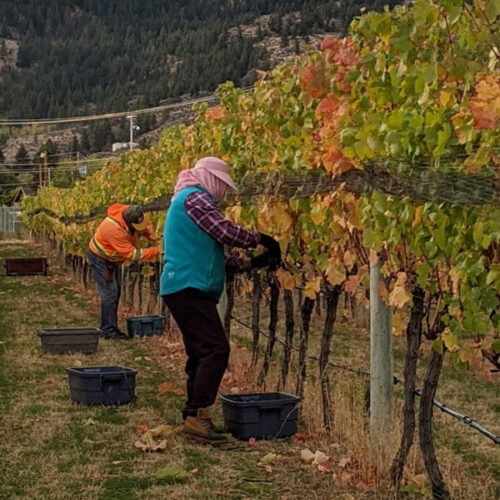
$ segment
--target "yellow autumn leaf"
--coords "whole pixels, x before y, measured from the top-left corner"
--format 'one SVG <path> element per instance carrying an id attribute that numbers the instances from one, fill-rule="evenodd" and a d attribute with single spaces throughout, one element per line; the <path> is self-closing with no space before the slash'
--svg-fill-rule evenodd
<path id="1" fill-rule="evenodd" d="M 405 314 L 401 311 L 396 311 L 392 316 L 391 326 L 392 328 L 392 334 L 395 336 L 401 336 L 405 333 L 407 324 L 406 318 Z"/>
<path id="2" fill-rule="evenodd" d="M 313 204 L 310 213 L 311 220 L 315 223 L 313 224 L 320 225 L 326 218 L 326 211 L 324 207 L 320 201 L 318 201 Z"/>
<path id="3" fill-rule="evenodd" d="M 406 290 L 405 286 L 406 280 L 406 273 L 400 272 L 398 275 L 396 282 L 393 289 L 390 293 L 388 299 L 389 303 L 392 307 L 401 308 L 403 307 L 410 301 L 411 297 L 410 293 Z"/>
<path id="4" fill-rule="evenodd" d="M 326 271 L 326 276 L 329 283 L 333 286 L 342 284 L 346 278 L 346 271 L 344 266 L 338 263 L 333 262 L 329 262 Z"/>
<path id="5" fill-rule="evenodd" d="M 282 204 L 276 204 L 271 208 L 269 213 L 270 217 L 271 223 L 275 231 L 279 233 L 285 233 L 289 231 L 292 225 L 292 219 L 289 213 L 289 209 L 286 205 Z"/>
<path id="6" fill-rule="evenodd" d="M 316 298 L 316 296 L 320 291 L 321 281 L 321 277 L 318 276 L 308 280 L 305 286 L 304 295 L 309 298 L 313 300 L 317 299 Z"/>
<path id="7" fill-rule="evenodd" d="M 454 267 L 453 266 L 449 272 L 449 275 L 451 279 L 452 283 L 452 291 L 455 295 L 458 294 L 459 290 L 460 282 L 460 274 L 457 268 Z"/>
<path id="8" fill-rule="evenodd" d="M 294 290 L 295 286 L 295 279 L 293 275 L 287 271 L 281 268 L 276 271 L 276 276 L 283 289 L 288 290 Z"/>
<path id="9" fill-rule="evenodd" d="M 412 223 L 412 227 L 416 227 L 421 223 L 423 210 L 423 206 L 419 206 L 415 209 L 415 213 L 414 218 Z"/>
<path id="10" fill-rule="evenodd" d="M 455 103 L 455 97 L 453 93 L 449 91 L 445 90 L 444 90 L 440 93 L 439 97 L 439 101 L 441 106 L 445 108 L 451 108 Z"/>
<path id="11" fill-rule="evenodd" d="M 443 333 L 442 335 L 442 339 L 447 349 L 451 352 L 458 350 L 458 340 L 455 334 L 448 328 L 446 328 Z"/>

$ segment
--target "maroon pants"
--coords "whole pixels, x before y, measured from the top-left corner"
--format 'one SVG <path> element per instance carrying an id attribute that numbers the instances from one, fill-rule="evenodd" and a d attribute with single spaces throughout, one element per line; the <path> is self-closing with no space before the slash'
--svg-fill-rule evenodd
<path id="1" fill-rule="evenodd" d="M 181 331 L 188 359 L 185 368 L 187 376 L 187 398 L 185 406 L 182 412 L 184 417 L 191 415 L 196 415 L 196 410 L 210 406 L 215 402 L 220 384 L 228 363 L 230 348 L 217 309 L 215 301 L 202 291 L 192 288 L 188 288 L 162 297 Z"/>

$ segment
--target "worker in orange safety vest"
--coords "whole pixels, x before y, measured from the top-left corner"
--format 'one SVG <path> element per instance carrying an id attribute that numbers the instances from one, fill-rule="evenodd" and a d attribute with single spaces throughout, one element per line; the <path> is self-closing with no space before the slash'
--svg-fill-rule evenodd
<path id="1" fill-rule="evenodd" d="M 107 209 L 107 216 L 101 223 L 89 243 L 88 258 L 98 289 L 101 305 L 101 336 L 106 339 L 126 339 L 130 337 L 119 330 L 118 325 L 117 313 L 121 290 L 120 267 L 124 261 L 141 262 L 154 260 L 160 252 L 157 246 L 142 249 L 136 246 L 138 237 L 142 236 L 152 243 L 158 242 L 151 236 L 148 226 L 149 221 L 140 206 L 115 203 Z"/>

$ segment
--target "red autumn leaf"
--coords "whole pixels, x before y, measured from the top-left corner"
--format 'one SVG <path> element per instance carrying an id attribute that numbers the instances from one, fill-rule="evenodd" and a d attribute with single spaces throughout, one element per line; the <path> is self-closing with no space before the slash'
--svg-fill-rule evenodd
<path id="1" fill-rule="evenodd" d="M 332 51 L 336 50 L 338 48 L 340 41 L 338 38 L 330 37 L 323 39 L 319 48 L 323 51 L 331 50 Z"/>
<path id="2" fill-rule="evenodd" d="M 333 125 L 336 123 L 337 117 L 336 115 L 339 109 L 339 104 L 338 99 L 333 93 L 329 93 L 318 105 L 316 109 L 316 117 L 318 120 L 322 120 L 327 123 Z"/>
<path id="3" fill-rule="evenodd" d="M 174 393 L 179 395 L 183 395 L 184 393 L 182 389 L 176 387 L 171 383 L 167 381 L 165 382 L 164 382 L 158 386 L 158 392 L 161 393 Z"/>
<path id="4" fill-rule="evenodd" d="M 345 291 L 350 294 L 353 295 L 355 294 L 360 283 L 360 279 L 359 275 L 351 275 L 347 281 L 345 282 L 344 287 Z"/>
<path id="5" fill-rule="evenodd" d="M 315 65 L 309 65 L 302 74 L 300 78 L 300 83 L 303 90 L 307 93 L 313 98 L 321 97 L 324 94 L 326 86 L 325 75 L 323 69 Z"/>
<path id="6" fill-rule="evenodd" d="M 490 74 L 475 85 L 476 96 L 471 99 L 470 107 L 474 120 L 474 125 L 477 129 L 492 130 L 496 129 L 500 120 L 500 78 Z"/>
<path id="7" fill-rule="evenodd" d="M 213 107 L 206 111 L 205 116 L 209 121 L 217 121 L 223 118 L 224 118 L 224 110 L 219 106 L 215 106 L 217 107 Z"/>

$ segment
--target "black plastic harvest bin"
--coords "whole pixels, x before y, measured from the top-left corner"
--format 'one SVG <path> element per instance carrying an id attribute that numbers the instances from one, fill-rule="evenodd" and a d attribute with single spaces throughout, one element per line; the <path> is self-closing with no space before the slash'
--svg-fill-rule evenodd
<path id="1" fill-rule="evenodd" d="M 46 329 L 40 330 L 37 334 L 41 339 L 43 352 L 49 354 L 61 354 L 74 352 L 78 352 L 86 354 L 92 354 L 96 352 L 99 340 L 100 330 L 96 328 L 60 328 L 56 329 Z"/>
<path id="2" fill-rule="evenodd" d="M 144 316 L 142 317 L 135 317 L 127 318 L 127 327 L 128 333 L 130 337 L 139 336 L 141 337 L 146 336 L 161 335 L 164 331 L 164 316 Z"/>
<path id="3" fill-rule="evenodd" d="M 47 258 L 10 258 L 4 260 L 4 268 L 6 276 L 41 275 L 47 275 L 48 271 L 48 263 Z"/>
<path id="4" fill-rule="evenodd" d="M 247 440 L 253 437 L 257 439 L 270 439 L 291 436 L 297 432 L 297 420 L 298 416 L 297 405 L 300 401 L 299 397 L 284 393 L 254 393 L 251 394 L 221 395 L 223 414 L 225 429 L 238 439 Z"/>
<path id="5" fill-rule="evenodd" d="M 69 381 L 71 400 L 88 405 L 120 405 L 132 402 L 135 398 L 135 379 L 137 371 L 132 369 L 116 366 L 108 366 L 104 367 L 92 367 L 68 368 L 67 370 Z"/>

